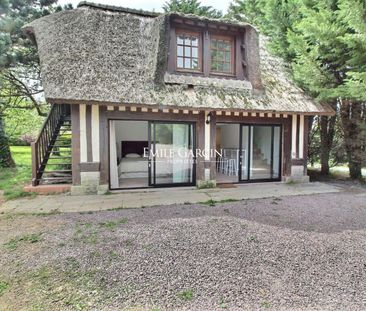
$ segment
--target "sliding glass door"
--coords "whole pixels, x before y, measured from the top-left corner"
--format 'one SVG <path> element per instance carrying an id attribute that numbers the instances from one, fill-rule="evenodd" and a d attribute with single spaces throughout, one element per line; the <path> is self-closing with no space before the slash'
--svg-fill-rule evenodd
<path id="1" fill-rule="evenodd" d="M 194 137 L 195 128 L 193 123 L 164 122 L 162 121 L 151 121 L 149 127 L 149 148 L 150 152 L 149 157 L 149 185 L 154 186 L 185 185 L 194 185 L 195 181 L 195 142 Z"/>
<path id="2" fill-rule="evenodd" d="M 240 132 L 240 146 L 239 181 L 256 181 L 279 180 L 281 177 L 281 125 L 241 125 Z"/>

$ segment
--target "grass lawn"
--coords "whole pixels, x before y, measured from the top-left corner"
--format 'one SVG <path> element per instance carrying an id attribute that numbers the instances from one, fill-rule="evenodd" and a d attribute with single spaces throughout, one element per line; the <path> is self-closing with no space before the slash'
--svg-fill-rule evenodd
<path id="1" fill-rule="evenodd" d="M 14 199 L 20 197 L 32 195 L 31 193 L 24 192 L 23 189 L 24 185 L 29 184 L 31 180 L 31 146 L 12 146 L 11 150 L 13 158 L 16 164 L 16 168 L 4 169 L 0 170 L 0 190 L 4 190 L 4 195 L 6 200 Z"/>
<path id="2" fill-rule="evenodd" d="M 319 181 L 336 180 L 346 180 L 350 178 L 349 175 L 349 169 L 347 165 L 340 165 L 333 167 L 330 168 L 330 175 L 328 176 L 322 176 L 320 175 L 320 171 L 321 167 L 320 164 L 315 164 L 314 167 L 308 166 L 308 173 L 310 176 L 312 181 L 319 180 Z M 362 175 L 365 180 L 366 178 L 366 167 L 362 168 Z"/>

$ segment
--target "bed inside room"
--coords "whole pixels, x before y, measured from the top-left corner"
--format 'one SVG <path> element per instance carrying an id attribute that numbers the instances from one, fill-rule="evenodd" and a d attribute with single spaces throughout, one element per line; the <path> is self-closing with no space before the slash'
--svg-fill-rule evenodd
<path id="1" fill-rule="evenodd" d="M 119 120 L 117 121 L 111 121 L 110 129 L 111 131 L 111 136 L 114 136 L 115 150 L 111 150 L 111 154 L 114 153 L 117 159 L 111 159 L 111 163 L 113 162 L 117 163 L 117 167 L 113 169 L 113 165 L 111 165 L 111 176 L 112 174 L 112 170 L 117 170 L 117 176 L 111 178 L 112 183 L 114 178 L 114 184 L 112 184 L 112 188 L 131 188 L 148 187 L 148 158 L 145 153 L 148 149 L 148 121 L 131 121 Z"/>

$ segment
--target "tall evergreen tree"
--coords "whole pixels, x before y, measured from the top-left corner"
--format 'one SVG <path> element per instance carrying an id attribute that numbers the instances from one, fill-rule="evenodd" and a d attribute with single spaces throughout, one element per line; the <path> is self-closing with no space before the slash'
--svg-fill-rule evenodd
<path id="1" fill-rule="evenodd" d="M 163 6 L 163 10 L 166 12 L 177 12 L 187 14 L 193 14 L 201 16 L 204 16 L 212 18 L 221 18 L 222 16 L 222 12 L 213 8 L 210 6 L 204 6 L 197 0 L 171 0 L 166 2 Z"/>
<path id="2" fill-rule="evenodd" d="M 241 12 L 259 26 L 261 30 L 271 38 L 271 47 L 273 51 L 286 59 L 290 64 L 295 81 L 318 101 L 329 104 L 337 111 L 342 113 L 334 117 L 321 117 L 319 121 L 320 127 L 322 173 L 329 173 L 329 158 L 334 139 L 336 123 L 342 120 L 344 141 L 348 157 L 351 178 L 361 178 L 361 167 L 365 160 L 365 96 L 366 80 L 365 71 L 366 43 L 365 2 L 361 0 L 307 0 L 303 1 L 295 0 L 283 0 L 279 1 L 271 0 L 263 2 L 259 0 L 235 0 L 229 13 L 237 15 Z"/>

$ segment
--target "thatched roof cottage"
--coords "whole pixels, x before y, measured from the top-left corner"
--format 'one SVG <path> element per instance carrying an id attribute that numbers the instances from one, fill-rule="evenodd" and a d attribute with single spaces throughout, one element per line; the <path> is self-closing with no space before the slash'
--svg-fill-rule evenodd
<path id="1" fill-rule="evenodd" d="M 175 13 L 163 14 L 82 2 L 76 9 L 53 14 L 36 20 L 25 27 L 25 31 L 37 44 L 46 99 L 53 107 L 43 130 L 33 147 L 34 167 L 33 185 L 71 181 L 73 192 L 93 192 L 111 189 L 193 185 L 263 181 L 276 181 L 290 179 L 304 180 L 306 175 L 308 116 L 334 114 L 331 109 L 312 100 L 290 80 L 284 63 L 267 52 L 264 40 L 260 40 L 258 32 L 252 25 L 229 20 L 219 20 Z M 52 168 L 54 161 L 60 162 Z"/>

